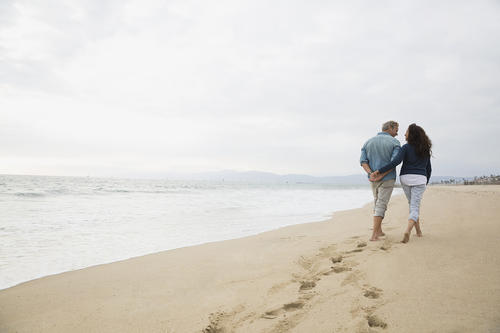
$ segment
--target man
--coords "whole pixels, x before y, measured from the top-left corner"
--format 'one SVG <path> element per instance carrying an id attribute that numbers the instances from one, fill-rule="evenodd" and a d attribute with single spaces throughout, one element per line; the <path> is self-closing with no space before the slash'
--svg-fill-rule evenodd
<path id="1" fill-rule="evenodd" d="M 397 154 L 401 147 L 399 142 L 395 137 L 398 133 L 399 124 L 394 121 L 388 121 L 382 125 L 382 131 L 365 143 L 361 150 L 360 164 L 367 173 L 369 178 L 371 173 L 388 164 Z M 379 240 L 379 237 L 384 235 L 381 225 L 393 190 L 396 178 L 396 171 L 393 169 L 384 174 L 384 177 L 378 181 L 371 182 L 374 199 L 373 233 L 370 239 L 372 241 Z"/>

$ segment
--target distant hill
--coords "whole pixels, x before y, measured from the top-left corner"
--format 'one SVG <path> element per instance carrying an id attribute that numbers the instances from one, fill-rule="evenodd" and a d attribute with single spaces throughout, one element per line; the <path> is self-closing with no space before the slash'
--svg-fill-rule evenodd
<path id="1" fill-rule="evenodd" d="M 286 183 L 327 184 L 342 184 L 351 185 L 366 184 L 366 176 L 361 174 L 357 175 L 321 177 L 317 177 L 308 175 L 296 174 L 279 175 L 273 173 L 257 171 L 245 171 L 223 170 L 225 171 L 188 174 L 172 174 L 167 177 L 171 179 L 185 179 L 196 180 L 219 181 L 255 183 Z"/>
<path id="2" fill-rule="evenodd" d="M 360 174 L 341 176 L 331 176 L 321 177 L 299 174 L 291 174 L 281 175 L 268 172 L 254 171 L 244 171 L 224 170 L 224 171 L 200 173 L 188 174 L 170 174 L 167 178 L 172 179 L 218 181 L 254 183 L 289 183 L 296 184 L 300 183 L 309 184 L 326 184 L 349 185 L 364 185 L 369 183 L 365 174 Z M 440 176 L 431 176 L 431 183 L 441 183 L 441 181 L 448 181 L 453 180 L 458 183 L 463 181 L 464 177 Z"/>

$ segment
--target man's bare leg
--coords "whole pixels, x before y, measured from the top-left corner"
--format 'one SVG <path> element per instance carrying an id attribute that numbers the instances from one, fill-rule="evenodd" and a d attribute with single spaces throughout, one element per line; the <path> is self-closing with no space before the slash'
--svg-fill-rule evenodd
<path id="1" fill-rule="evenodd" d="M 381 236 L 382 232 L 381 225 L 383 217 L 379 216 L 374 216 L 373 219 L 373 231 L 372 236 L 370 239 L 370 241 L 375 241 L 379 240 L 378 237 Z"/>
<path id="2" fill-rule="evenodd" d="M 420 228 L 419 218 L 418 220 L 417 218 L 417 223 L 416 221 L 415 226 L 417 237 L 422 237 L 422 232 Z"/>

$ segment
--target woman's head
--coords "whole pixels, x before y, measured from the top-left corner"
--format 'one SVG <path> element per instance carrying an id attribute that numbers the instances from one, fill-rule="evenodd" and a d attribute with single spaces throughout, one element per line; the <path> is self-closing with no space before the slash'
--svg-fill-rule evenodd
<path id="1" fill-rule="evenodd" d="M 432 152 L 431 147 L 432 149 L 432 142 L 426 134 L 423 128 L 413 123 L 408 128 L 405 135 L 407 142 L 415 147 L 416 152 L 419 157 L 426 157 L 431 156 Z"/>

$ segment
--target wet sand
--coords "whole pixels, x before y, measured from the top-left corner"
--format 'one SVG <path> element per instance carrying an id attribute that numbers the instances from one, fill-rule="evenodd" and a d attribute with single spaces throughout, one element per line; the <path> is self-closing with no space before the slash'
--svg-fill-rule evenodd
<path id="1" fill-rule="evenodd" d="M 292 226 L 250 237 L 169 251 L 43 278 L 0 291 L 0 332 L 299 332 L 500 332 L 500 219 L 500 186 L 468 186 L 442 187 L 432 186 L 424 194 L 421 212 L 422 238 L 413 233 L 407 245 L 401 243 L 407 222 L 408 207 L 404 196 L 392 197 L 383 226 L 386 236 L 380 242 L 370 242 L 371 206 L 337 213 L 327 221 Z"/>

